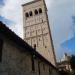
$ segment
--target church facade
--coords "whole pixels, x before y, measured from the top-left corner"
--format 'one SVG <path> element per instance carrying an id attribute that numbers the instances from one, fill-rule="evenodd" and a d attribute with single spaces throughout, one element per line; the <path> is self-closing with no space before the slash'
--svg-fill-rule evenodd
<path id="1" fill-rule="evenodd" d="M 41 55 L 34 49 L 23 40 L 19 37 L 1 22 L 0 23 L 0 75 L 58 75 L 58 71 L 56 67 L 54 66 L 46 59 Z"/>
<path id="2" fill-rule="evenodd" d="M 44 0 L 35 0 L 33 1 L 32 1 L 28 3 L 22 5 L 23 9 L 23 35 L 24 39 L 28 44 L 34 48 L 35 47 L 36 47 L 36 51 L 38 52 L 45 58 L 54 65 L 56 64 L 56 62 L 54 50 L 53 43 L 51 35 L 51 33 L 48 20 L 47 9 L 46 5 Z"/>

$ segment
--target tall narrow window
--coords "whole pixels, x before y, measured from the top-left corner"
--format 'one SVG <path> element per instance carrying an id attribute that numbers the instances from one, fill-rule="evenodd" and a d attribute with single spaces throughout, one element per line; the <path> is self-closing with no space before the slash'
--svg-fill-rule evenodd
<path id="1" fill-rule="evenodd" d="M 47 48 L 47 46 L 44 47 Z"/>
<path id="2" fill-rule="evenodd" d="M 45 64 L 43 64 L 43 70 L 45 70 Z"/>
<path id="3" fill-rule="evenodd" d="M 26 18 L 30 16 L 29 15 L 28 13 L 25 13 L 25 16 Z"/>
<path id="4" fill-rule="evenodd" d="M 42 9 L 40 7 L 39 9 L 39 13 L 41 14 L 42 13 Z"/>
<path id="5" fill-rule="evenodd" d="M 49 75 L 51 75 L 51 68 L 49 66 Z"/>
<path id="6" fill-rule="evenodd" d="M 32 66 L 32 71 L 35 71 L 35 67 L 34 58 L 32 54 L 31 58 Z"/>
<path id="7" fill-rule="evenodd" d="M 43 24 L 43 19 L 42 22 Z"/>
<path id="8" fill-rule="evenodd" d="M 31 10 L 29 13 L 30 16 L 33 16 L 33 14 Z"/>
<path id="9" fill-rule="evenodd" d="M 39 14 L 38 13 L 38 12 L 35 8 L 35 15 Z"/>
<path id="10" fill-rule="evenodd" d="M 34 48 L 36 51 L 36 44 L 34 44 Z"/>
<path id="11" fill-rule="evenodd" d="M 38 62 L 38 67 L 39 75 L 41 75 L 40 66 L 40 62 Z"/>
<path id="12" fill-rule="evenodd" d="M 0 63 L 2 60 L 2 52 L 3 44 L 3 40 L 0 39 Z"/>

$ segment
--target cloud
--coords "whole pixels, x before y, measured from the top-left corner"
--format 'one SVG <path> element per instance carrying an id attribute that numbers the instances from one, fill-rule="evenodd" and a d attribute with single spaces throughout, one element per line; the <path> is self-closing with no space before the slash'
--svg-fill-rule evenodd
<path id="1" fill-rule="evenodd" d="M 72 37 L 73 36 L 72 32 L 73 33 L 71 29 L 72 24 L 73 22 L 71 18 L 73 14 L 74 16 L 75 14 L 75 0 L 45 0 L 46 2 L 46 4 L 48 8 L 48 12 L 50 25 L 52 36 L 55 49 L 58 59 L 60 55 L 61 57 L 60 53 L 61 55 L 63 51 L 60 50 L 62 50 L 61 46 L 60 46 L 62 42 Z M 21 5 L 27 2 L 31 1 L 33 0 L 4 0 L 4 4 L 5 4 L 2 8 L 1 10 L 0 8 L 1 12 L 0 15 L 1 15 L 7 19 L 8 19 L 14 22 L 14 25 L 10 26 L 10 28 L 14 31 L 20 36 L 22 37 L 22 31 L 23 23 L 22 19 L 23 21 L 22 14 L 22 9 Z M 15 26 L 15 30 L 14 28 Z"/>
<path id="2" fill-rule="evenodd" d="M 73 36 L 73 37 L 67 40 L 62 43 L 61 42 L 61 47 L 63 47 L 66 51 L 66 53 L 70 54 L 68 55 L 73 55 L 71 54 L 75 55 L 75 36 Z M 67 52 L 67 50 L 68 50 L 68 51 Z"/>
<path id="3" fill-rule="evenodd" d="M 5 5 L 2 7 L 0 15 L 4 17 L 9 20 L 13 21 L 14 23 L 11 25 L 10 26 L 11 29 L 15 32 L 21 37 L 22 37 L 22 28 L 23 24 L 22 11 L 22 6 L 20 6 L 24 3 L 28 2 L 28 0 L 18 0 L 19 1 L 15 0 L 5 0 L 4 3 Z M 29 0 L 30 1 L 32 0 Z M 15 27 L 15 28 L 14 29 L 14 27 Z"/>
<path id="4" fill-rule="evenodd" d="M 73 37 L 72 37 L 69 39 L 68 39 L 65 41 L 61 43 L 61 47 L 65 49 L 65 50 L 69 50 L 65 52 L 69 54 L 72 55 L 70 54 L 75 54 L 75 16 L 72 16 L 73 24 L 72 25 Z"/>
<path id="5" fill-rule="evenodd" d="M 73 0 L 56 0 L 58 1 L 54 0 L 53 1 L 50 7 L 48 7 L 49 11 L 48 9 L 49 19 L 50 25 L 52 33 L 53 40 L 55 48 L 56 54 L 57 52 L 57 56 L 59 59 L 58 54 L 59 52 L 60 54 L 66 52 L 66 48 L 65 50 L 61 47 L 61 43 L 67 40 L 67 39 L 71 39 L 69 38 L 73 37 L 73 32 L 71 28 L 73 23 L 72 18 L 73 15 L 75 15 L 75 1 Z"/>
<path id="6" fill-rule="evenodd" d="M 0 21 L 4 22 L 3 23 L 8 25 L 8 26 L 13 23 L 13 22 L 9 20 L 4 18 L 5 17 L 0 16 Z"/>

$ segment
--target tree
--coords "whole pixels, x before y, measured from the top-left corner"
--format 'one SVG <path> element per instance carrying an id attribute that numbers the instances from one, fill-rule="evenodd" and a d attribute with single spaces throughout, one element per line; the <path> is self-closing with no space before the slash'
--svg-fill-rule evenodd
<path id="1" fill-rule="evenodd" d="M 71 75 L 75 75 L 75 70 L 74 70 L 69 74 Z"/>
<path id="2" fill-rule="evenodd" d="M 72 70 L 75 70 L 75 56 L 73 54 L 72 57 L 70 59 L 70 63 Z"/>
<path id="3" fill-rule="evenodd" d="M 70 75 L 69 72 L 62 70 L 58 72 L 61 74 L 59 75 Z"/>

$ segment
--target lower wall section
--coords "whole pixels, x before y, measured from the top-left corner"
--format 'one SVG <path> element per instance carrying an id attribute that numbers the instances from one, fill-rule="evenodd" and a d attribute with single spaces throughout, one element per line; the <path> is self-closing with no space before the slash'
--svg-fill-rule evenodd
<path id="1" fill-rule="evenodd" d="M 2 51 L 2 60 L 0 62 L 0 75 L 58 75 L 58 73 L 56 69 L 44 61 L 40 59 L 42 58 L 36 58 L 34 54 L 33 56 L 31 53 L 24 49 L 26 51 L 22 52 L 20 51 L 23 51 L 23 48 L 20 47 L 16 44 L 10 40 L 4 39 L 4 41 Z"/>

